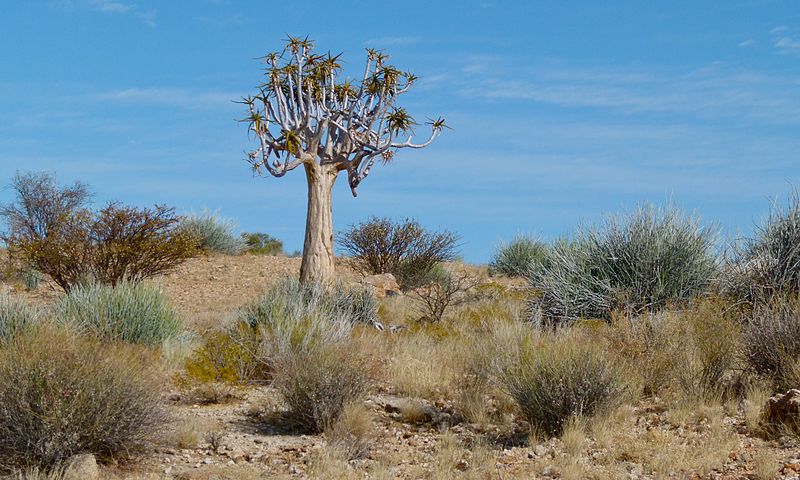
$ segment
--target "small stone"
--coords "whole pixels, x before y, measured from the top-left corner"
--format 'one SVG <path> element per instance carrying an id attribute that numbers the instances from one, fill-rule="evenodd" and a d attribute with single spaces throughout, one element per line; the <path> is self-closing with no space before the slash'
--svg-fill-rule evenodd
<path id="1" fill-rule="evenodd" d="M 534 452 L 536 456 L 544 456 L 547 452 L 547 448 L 542 445 L 536 445 L 534 448 Z"/>
<path id="2" fill-rule="evenodd" d="M 214 461 L 210 458 L 205 458 L 202 462 L 202 463 L 207 464 L 212 464 L 213 462 Z"/>
<path id="3" fill-rule="evenodd" d="M 164 470 L 164 474 L 166 475 L 170 475 L 172 471 L 172 467 L 170 466 Z"/>
<path id="4" fill-rule="evenodd" d="M 79 455 L 74 455 L 67 460 L 63 478 L 66 480 L 96 480 L 100 478 L 99 473 L 99 469 L 94 455 L 90 454 L 81 454 Z"/>

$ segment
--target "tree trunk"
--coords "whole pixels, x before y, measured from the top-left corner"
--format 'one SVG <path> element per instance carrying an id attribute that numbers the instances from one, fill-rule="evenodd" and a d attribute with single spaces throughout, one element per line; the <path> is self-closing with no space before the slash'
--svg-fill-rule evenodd
<path id="1" fill-rule="evenodd" d="M 318 281 L 327 284 L 331 283 L 335 280 L 333 242 L 332 199 L 332 189 L 338 173 L 336 169 L 313 162 L 305 164 L 308 187 L 308 200 L 305 236 L 300 274 L 300 282 Z"/>

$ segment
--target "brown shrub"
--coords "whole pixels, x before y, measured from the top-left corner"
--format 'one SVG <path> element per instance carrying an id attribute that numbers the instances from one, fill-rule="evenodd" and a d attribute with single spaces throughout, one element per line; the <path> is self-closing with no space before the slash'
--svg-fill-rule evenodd
<path id="1" fill-rule="evenodd" d="M 135 450 L 163 423 L 164 415 L 160 407 L 158 379 L 141 350 L 120 346 L 106 346 L 95 340 L 75 337 L 61 330 L 39 329 L 20 336 L 0 351 L 0 465 L 7 467 L 24 465 L 53 466 L 77 453 L 90 453 L 102 456 L 119 456 Z"/>
<path id="2" fill-rule="evenodd" d="M 49 276 L 65 291 L 69 291 L 72 287 L 92 281 L 114 285 L 127 281 L 136 281 L 166 272 L 197 253 L 197 239 L 177 227 L 179 219 L 171 208 L 156 205 L 153 209 L 128 207 L 113 203 L 94 213 L 84 206 L 89 195 L 85 186 L 78 184 L 71 187 L 58 188 L 53 176 L 46 174 L 16 175 L 11 184 L 17 195 L 17 201 L 0 209 L 0 216 L 5 218 L 9 230 L 3 237 L 9 247 L 9 253 L 22 262 Z"/>
<path id="3" fill-rule="evenodd" d="M 339 233 L 338 240 L 341 248 L 349 255 L 352 268 L 358 272 L 366 275 L 388 273 L 394 273 L 402 287 L 413 287 L 422 284 L 432 269 L 441 262 L 455 258 L 458 236 L 448 231 L 434 232 L 428 231 L 415 220 L 406 220 L 402 222 L 394 222 L 388 218 L 372 217 L 368 220 Z"/>

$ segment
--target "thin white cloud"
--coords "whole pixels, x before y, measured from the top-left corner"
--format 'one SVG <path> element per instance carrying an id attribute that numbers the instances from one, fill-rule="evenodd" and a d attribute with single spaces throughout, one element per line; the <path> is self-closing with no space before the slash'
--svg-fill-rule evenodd
<path id="1" fill-rule="evenodd" d="M 384 37 L 367 40 L 366 45 L 371 46 L 383 47 L 402 46 L 414 44 L 419 42 L 421 38 L 414 36 L 388 36 Z"/>
<path id="2" fill-rule="evenodd" d="M 743 48 L 745 48 L 750 46 L 754 44 L 754 40 L 752 39 L 748 39 L 743 41 L 738 44 L 738 47 Z"/>
<path id="3" fill-rule="evenodd" d="M 143 10 L 137 4 L 120 0 L 53 0 L 50 4 L 59 8 L 68 10 L 75 9 L 87 9 L 108 15 L 130 15 L 136 18 L 148 26 L 155 27 L 156 10 Z"/>
<path id="4" fill-rule="evenodd" d="M 93 95 L 93 99 L 99 101 L 109 101 L 127 103 L 139 103 L 193 109 L 217 108 L 224 105 L 230 105 L 232 101 L 240 97 L 231 92 L 211 91 L 195 91 L 177 88 L 130 88 L 104 92 Z"/>
<path id="5" fill-rule="evenodd" d="M 785 26 L 781 25 L 783 26 L 777 26 L 770 30 L 769 33 L 774 35 L 785 31 L 787 31 L 790 29 L 786 26 Z"/>
<path id="6" fill-rule="evenodd" d="M 673 113 L 686 114 L 705 119 L 712 118 L 741 122 L 751 120 L 765 121 L 776 124 L 800 124 L 800 96 L 796 95 L 796 85 L 800 76 L 778 76 L 731 70 L 721 65 L 713 64 L 706 68 L 686 72 L 674 71 L 652 71 L 576 70 L 559 66 L 534 68 L 517 71 L 514 79 L 495 75 L 488 71 L 468 76 L 460 86 L 460 93 L 465 96 L 508 101 L 528 101 L 574 108 L 593 108 L 619 111 L 627 114 L 640 113 Z"/>

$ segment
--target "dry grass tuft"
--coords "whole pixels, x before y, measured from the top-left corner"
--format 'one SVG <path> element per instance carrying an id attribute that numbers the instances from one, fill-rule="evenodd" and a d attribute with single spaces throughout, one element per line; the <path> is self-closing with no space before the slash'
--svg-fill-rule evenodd
<path id="1" fill-rule="evenodd" d="M 341 414 L 333 424 L 325 430 L 324 435 L 330 448 L 337 449 L 342 457 L 349 461 L 350 460 L 365 458 L 369 453 L 375 440 L 374 424 L 371 412 L 361 403 L 351 403 L 345 406 Z"/>

